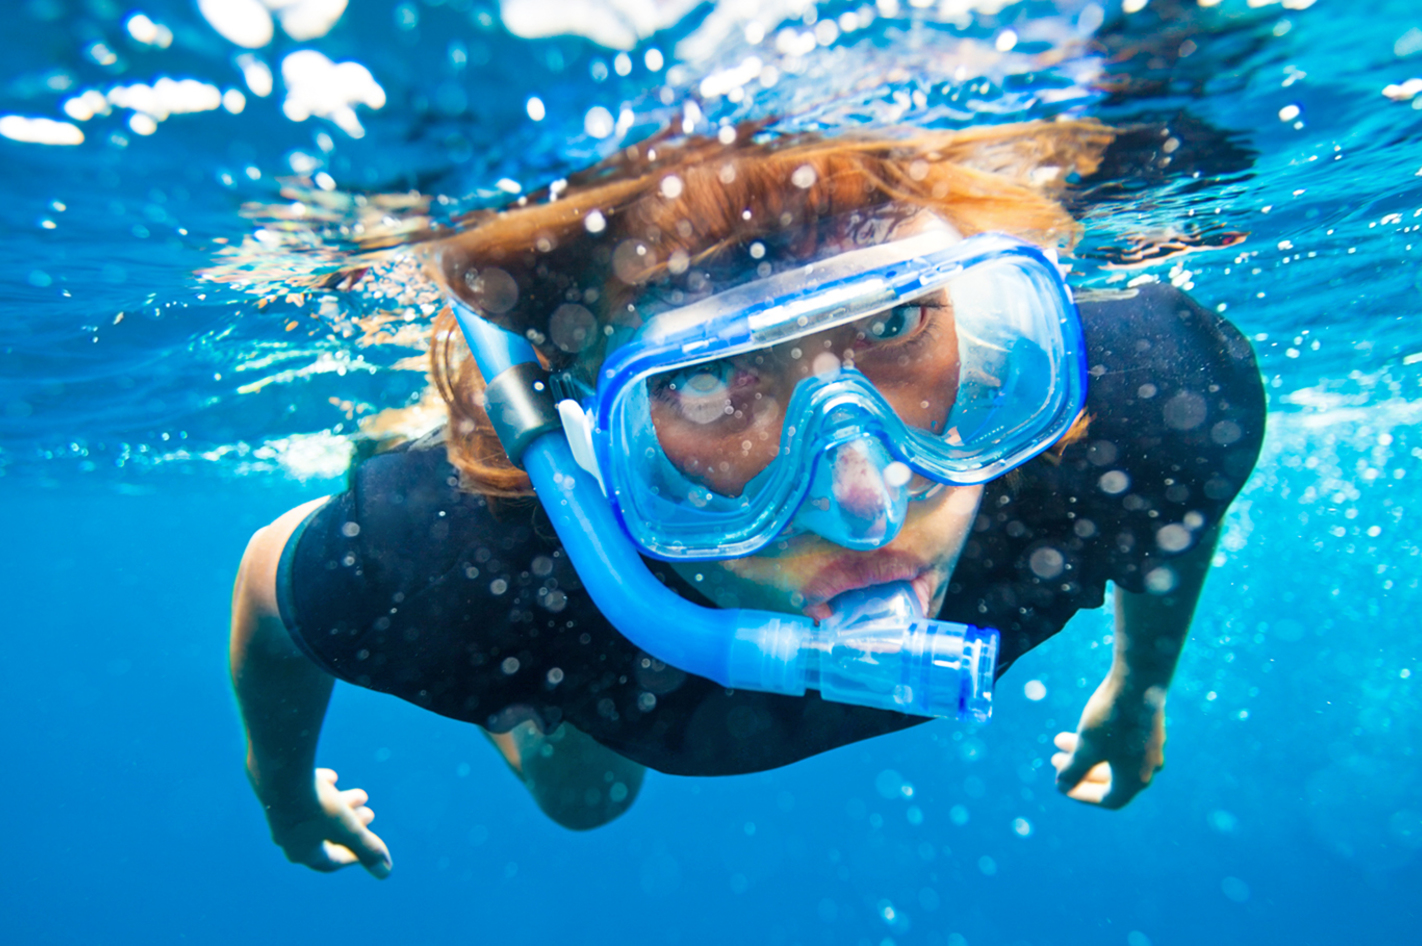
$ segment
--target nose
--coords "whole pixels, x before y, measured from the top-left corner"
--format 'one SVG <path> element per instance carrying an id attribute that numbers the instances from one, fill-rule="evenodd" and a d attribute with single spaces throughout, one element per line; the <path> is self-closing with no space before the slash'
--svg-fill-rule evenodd
<path id="1" fill-rule="evenodd" d="M 908 494 L 905 483 L 893 483 L 885 474 L 893 459 L 877 438 L 864 437 L 840 445 L 822 455 L 817 462 L 809 492 L 793 523 L 847 548 L 864 550 L 882 547 L 894 539 L 902 527 L 907 512 Z"/>
<path id="2" fill-rule="evenodd" d="M 832 465 L 832 495 L 844 516 L 864 522 L 873 522 L 882 516 L 889 506 L 890 501 L 882 470 L 872 461 L 868 443 L 861 440 L 840 446 L 835 450 Z"/>

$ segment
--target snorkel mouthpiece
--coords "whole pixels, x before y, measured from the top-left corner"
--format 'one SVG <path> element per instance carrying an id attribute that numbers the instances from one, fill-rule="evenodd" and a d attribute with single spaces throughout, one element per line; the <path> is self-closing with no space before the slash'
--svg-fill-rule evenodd
<path id="1" fill-rule="evenodd" d="M 803 689 L 817 689 L 826 700 L 926 716 L 945 716 L 980 722 L 989 720 L 998 642 L 997 631 L 926 618 L 911 584 L 901 581 L 845 592 L 829 602 L 833 614 L 806 632 L 803 627 L 788 628 L 767 640 L 759 627 L 738 632 L 730 667 L 732 686 L 763 689 L 757 682 L 797 676 Z"/>
<path id="2" fill-rule="evenodd" d="M 625 636 L 655 659 L 729 687 L 799 696 L 814 688 L 827 700 L 927 716 L 946 716 L 985 722 L 990 715 L 998 636 L 996 631 L 926 618 L 909 583 L 899 582 L 847 592 L 830 601 L 832 617 L 818 624 L 807 616 L 764 611 L 702 607 L 677 595 L 652 574 L 617 519 L 597 480 L 575 461 L 532 348 L 522 339 L 489 323 L 455 300 L 451 304 L 488 386 L 487 411 L 511 460 L 525 468 L 571 562 L 600 612 Z M 532 388 L 526 397 L 504 390 L 517 384 Z"/>
<path id="3" fill-rule="evenodd" d="M 817 680 L 811 684 L 825 699 L 929 716 L 952 716 L 983 723 L 989 719 L 998 645 L 998 631 L 926 618 L 910 583 L 895 582 L 844 593 L 830 603 L 834 614 L 817 629 L 816 642 L 820 647 Z"/>

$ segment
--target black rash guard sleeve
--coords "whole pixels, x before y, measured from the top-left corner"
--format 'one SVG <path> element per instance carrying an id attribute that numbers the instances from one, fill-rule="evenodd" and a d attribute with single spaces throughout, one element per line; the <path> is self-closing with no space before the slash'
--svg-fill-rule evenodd
<path id="1" fill-rule="evenodd" d="M 1087 297 L 1080 306 L 1099 330 L 1090 348 L 1093 424 L 1086 441 L 1067 449 L 1060 465 L 1076 474 L 1074 487 L 1085 492 L 1106 577 L 1130 592 L 1165 592 L 1174 583 L 1168 560 L 1194 546 L 1196 538 L 1219 522 L 1252 471 L 1262 445 L 1265 416 L 1265 394 L 1251 347 L 1234 326 L 1169 285 L 1151 284 L 1138 289 L 1128 305 Z"/>
<path id="2" fill-rule="evenodd" d="M 439 440 L 371 458 L 355 469 L 350 489 L 318 509 L 297 538 L 287 575 L 292 614 L 286 617 L 303 649 L 332 674 L 354 684 L 394 694 L 439 713 L 505 730 L 527 717 L 552 727 L 562 715 L 550 679 L 534 679 L 531 649 L 560 651 L 549 621 L 533 622 L 528 591 L 536 575 L 548 618 L 557 607 L 558 575 L 571 573 L 556 542 L 534 534 L 530 504 L 513 505 L 498 517 L 483 497 L 461 491 Z M 541 632 L 555 640 L 538 641 Z"/>

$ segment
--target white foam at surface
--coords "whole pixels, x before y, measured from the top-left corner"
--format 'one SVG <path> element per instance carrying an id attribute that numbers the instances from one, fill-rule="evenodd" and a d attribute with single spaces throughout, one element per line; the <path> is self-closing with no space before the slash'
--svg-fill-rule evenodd
<path id="1" fill-rule="evenodd" d="M 699 62 L 711 58 L 728 40 L 738 35 L 763 37 L 776 26 L 790 19 L 802 16 L 810 4 L 808 0 L 721 0 L 694 31 L 677 43 L 676 57 L 683 62 Z"/>
<path id="2" fill-rule="evenodd" d="M 630 50 L 641 40 L 675 24 L 699 4 L 700 0 L 500 0 L 500 13 L 504 26 L 515 35 L 528 39 L 562 35 L 579 35 L 610 49 Z"/>
<path id="3" fill-rule="evenodd" d="M 69 146 L 81 144 L 84 140 L 83 132 L 76 126 L 67 122 L 60 122 L 41 117 L 33 118 L 16 115 L 7 115 L 0 118 L 0 135 L 13 141 L 28 143 Z"/>
<path id="4" fill-rule="evenodd" d="M 1402 102 L 1408 102 L 1422 92 L 1422 78 L 1412 78 L 1398 84 L 1390 84 L 1384 88 L 1382 94 L 1392 100 Z"/>
<path id="5" fill-rule="evenodd" d="M 198 0 L 199 11 L 210 26 L 224 38 L 236 45 L 253 49 L 262 47 L 271 42 L 274 34 L 274 24 L 268 9 L 258 0 Z"/>
<path id="6" fill-rule="evenodd" d="M 251 53 L 239 55 L 235 60 L 249 89 L 254 95 L 263 98 L 271 94 L 273 87 L 273 77 L 270 67 L 263 61 Z"/>
<path id="7" fill-rule="evenodd" d="M 168 77 L 161 77 L 150 86 L 140 82 L 129 86 L 117 86 L 110 90 L 106 98 L 109 104 L 144 114 L 160 122 L 175 114 L 188 114 L 216 110 L 222 106 L 222 93 L 218 87 L 193 79 L 174 80 Z"/>
<path id="8" fill-rule="evenodd" d="M 273 14 L 291 39 L 301 42 L 326 36 L 340 19 L 348 5 L 348 0 L 198 0 L 199 11 L 213 29 L 230 42 L 249 49 L 262 48 L 274 39 Z M 162 41 L 164 34 L 171 43 L 171 33 L 142 14 L 137 14 L 129 20 L 129 30 L 136 40 L 153 45 L 168 45 Z"/>
<path id="9" fill-rule="evenodd" d="M 264 0 L 266 6 L 276 14 L 283 30 L 294 40 L 307 41 L 325 36 L 337 23 L 347 8 L 348 0 Z"/>
<path id="10" fill-rule="evenodd" d="M 312 479 L 330 479 L 342 476 L 349 466 L 353 450 L 351 440 L 328 431 L 321 431 L 313 434 L 299 435 L 267 443 L 252 452 L 257 459 L 272 459 L 289 475 L 301 481 Z"/>
<path id="11" fill-rule="evenodd" d="M 108 115 L 111 111 L 110 105 L 106 96 L 101 91 L 91 89 L 65 101 L 62 107 L 67 116 L 77 121 L 88 121 L 96 115 Z"/>
<path id="12" fill-rule="evenodd" d="M 127 21 L 125 25 L 130 36 L 136 41 L 145 45 L 161 48 L 166 48 L 171 45 L 173 38 L 171 30 L 166 26 L 151 19 L 143 13 L 135 13 Z"/>
<path id="13" fill-rule="evenodd" d="M 360 356 L 351 358 L 344 352 L 339 352 L 334 355 L 328 352 L 321 352 L 314 362 L 299 368 L 280 371 L 272 375 L 241 385 L 236 389 L 239 394 L 253 394 L 272 384 L 284 384 L 298 379 L 321 374 L 334 373 L 343 376 L 350 371 L 362 371 L 373 374 L 378 370 L 377 366 L 366 361 Z M 238 366 L 238 370 L 259 370 L 278 360 L 281 356 L 271 356 L 267 358 L 252 359 Z"/>
<path id="14" fill-rule="evenodd" d="M 287 91 L 282 111 L 293 121 L 303 121 L 312 116 L 327 118 L 353 138 L 363 137 L 364 129 L 356 115 L 355 106 L 362 105 L 379 110 L 386 104 L 386 93 L 366 67 L 353 61 L 335 63 L 319 52 L 307 49 L 291 53 L 282 61 L 281 74 Z"/>
<path id="15" fill-rule="evenodd" d="M 749 56 L 737 66 L 712 73 L 702 80 L 699 87 L 700 96 L 707 99 L 726 94 L 733 89 L 741 87 L 759 77 L 764 66 L 763 60 L 756 56 Z"/>
<path id="16" fill-rule="evenodd" d="M 197 455 L 208 462 L 236 462 L 230 469 L 235 475 L 242 476 L 280 471 L 301 482 L 313 479 L 335 479 L 343 476 L 349 466 L 353 451 L 353 443 L 347 438 L 328 430 L 306 434 L 295 434 L 289 437 L 271 440 L 255 447 L 243 442 L 219 446 Z M 179 451 L 156 458 L 159 463 L 193 459 L 187 451 Z"/>

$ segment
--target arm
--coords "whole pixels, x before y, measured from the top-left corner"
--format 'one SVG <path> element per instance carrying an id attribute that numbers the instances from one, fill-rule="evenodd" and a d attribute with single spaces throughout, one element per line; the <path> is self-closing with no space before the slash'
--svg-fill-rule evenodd
<path id="1" fill-rule="evenodd" d="M 1163 595 L 1131 593 L 1116 587 L 1113 666 L 1088 702 L 1076 733 L 1060 733 L 1054 742 L 1061 752 L 1054 756 L 1058 789 L 1074 799 L 1112 809 L 1121 808 L 1149 784 L 1164 763 L 1165 724 L 1164 713 L 1166 693 L 1187 635 L 1218 538 L 1217 526 L 1202 534 L 1193 549 L 1169 561 L 1177 579 L 1173 590 Z"/>
<path id="2" fill-rule="evenodd" d="M 254 535 L 245 552 L 234 587 L 230 649 L 232 681 L 247 734 L 247 773 L 263 807 L 275 842 L 284 849 L 289 859 L 326 872 L 359 862 L 379 878 L 390 873 L 390 855 L 383 842 L 367 828 L 374 814 L 366 805 L 367 795 L 361 789 L 336 790 L 336 773 L 326 769 L 314 770 L 315 751 L 334 680 L 298 651 L 279 615 L 276 599 L 276 570 L 284 545 L 305 517 L 325 500 L 320 499 L 293 509 Z"/>

